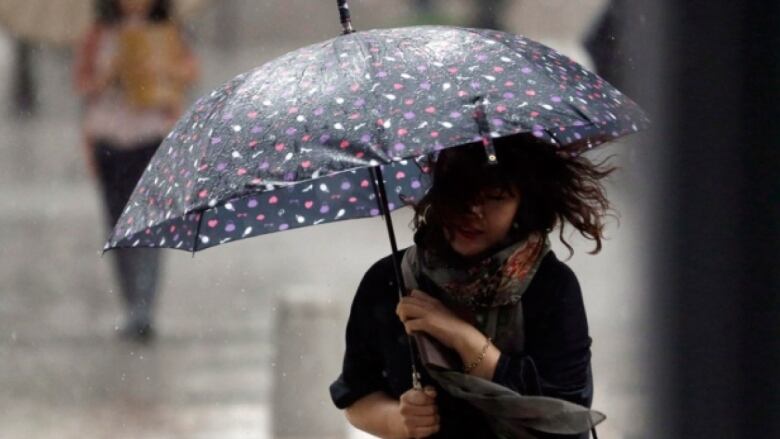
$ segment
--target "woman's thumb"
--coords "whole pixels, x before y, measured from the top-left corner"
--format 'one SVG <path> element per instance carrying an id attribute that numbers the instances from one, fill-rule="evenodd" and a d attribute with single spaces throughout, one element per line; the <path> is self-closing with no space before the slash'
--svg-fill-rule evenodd
<path id="1" fill-rule="evenodd" d="M 423 390 L 426 395 L 432 398 L 435 398 L 436 396 L 436 391 L 434 387 L 430 386 L 426 386 Z"/>

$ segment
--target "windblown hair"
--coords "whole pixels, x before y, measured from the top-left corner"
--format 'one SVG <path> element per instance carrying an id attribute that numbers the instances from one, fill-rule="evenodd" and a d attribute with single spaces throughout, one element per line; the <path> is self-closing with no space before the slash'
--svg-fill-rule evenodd
<path id="1" fill-rule="evenodd" d="M 113 24 L 121 20 L 122 16 L 121 8 L 119 4 L 120 0 L 95 0 L 95 8 L 98 21 L 104 24 Z M 159 22 L 167 21 L 171 19 L 171 0 L 157 0 L 153 2 L 148 18 L 150 21 Z"/>
<path id="2" fill-rule="evenodd" d="M 428 193 L 415 206 L 414 225 L 417 243 L 442 254 L 451 253 L 443 231 L 458 219 L 471 214 L 471 206 L 479 202 L 486 190 L 519 191 L 520 203 L 510 238 L 520 240 L 535 232 L 549 233 L 559 225 L 559 238 L 573 255 L 573 249 L 564 236 L 565 225 L 571 225 L 584 237 L 595 242 L 595 248 L 589 253 L 596 254 L 601 250 L 604 237 L 605 218 L 612 210 L 601 181 L 617 169 L 607 164 L 608 159 L 596 164 L 584 157 L 561 154 L 552 146 L 527 135 L 518 135 L 495 140 L 498 165 L 488 165 L 482 143 L 446 149 L 431 164 L 433 171 L 433 183 Z"/>

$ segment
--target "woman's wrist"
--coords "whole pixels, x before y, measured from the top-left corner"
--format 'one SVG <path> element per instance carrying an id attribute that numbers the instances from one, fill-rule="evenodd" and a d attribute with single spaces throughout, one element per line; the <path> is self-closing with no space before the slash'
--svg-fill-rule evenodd
<path id="1" fill-rule="evenodd" d="M 455 347 L 465 367 L 469 369 L 467 373 L 489 380 L 493 377 L 501 352 L 490 340 L 490 339 L 475 328 L 471 327 L 472 330 L 460 337 Z"/>
<path id="2" fill-rule="evenodd" d="M 390 407 L 389 406 L 385 412 L 386 431 L 388 432 L 387 439 L 406 439 L 407 437 L 402 416 L 400 410 L 400 402 Z"/>

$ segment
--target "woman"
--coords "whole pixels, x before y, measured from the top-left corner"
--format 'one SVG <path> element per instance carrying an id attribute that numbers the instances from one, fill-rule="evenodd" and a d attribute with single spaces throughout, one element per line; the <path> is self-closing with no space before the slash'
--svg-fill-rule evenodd
<path id="1" fill-rule="evenodd" d="M 75 68 L 76 90 L 84 99 L 85 109 L 83 128 L 90 162 L 100 182 L 110 227 L 115 224 L 143 171 L 164 137 L 169 132 L 182 110 L 184 94 L 197 77 L 196 60 L 185 43 L 180 30 L 170 19 L 170 2 L 165 0 L 100 0 L 95 3 L 99 18 L 87 35 L 78 51 Z M 160 262 L 159 253 L 153 250 L 120 250 L 116 251 L 116 267 L 126 311 L 126 322 L 121 334 L 136 341 L 149 341 L 153 333 L 153 308 Z"/>
<path id="2" fill-rule="evenodd" d="M 407 334 L 421 331 L 456 353 L 466 373 L 493 381 L 524 395 L 540 395 L 558 398 L 589 407 L 593 398 L 590 364 L 590 340 L 581 292 L 575 274 L 550 251 L 547 235 L 558 225 L 562 242 L 571 250 L 564 238 L 564 226 L 568 224 L 595 243 L 594 254 L 601 249 L 605 216 L 609 208 L 601 182 L 613 169 L 590 163 L 587 159 L 560 155 L 552 147 L 527 137 L 519 136 L 497 140 L 498 165 L 488 165 L 481 144 L 444 150 L 433 165 L 433 185 L 415 209 L 415 245 L 403 253 L 402 271 L 412 274 L 418 288 L 398 303 L 391 258 L 380 259 L 364 276 L 354 299 L 347 329 L 347 343 L 342 374 L 330 387 L 333 400 L 355 427 L 385 438 L 423 437 L 470 438 L 497 437 L 482 414 L 462 400 L 451 397 L 423 372 L 424 391 L 412 390 Z M 565 437 L 533 432 L 534 437 Z"/>

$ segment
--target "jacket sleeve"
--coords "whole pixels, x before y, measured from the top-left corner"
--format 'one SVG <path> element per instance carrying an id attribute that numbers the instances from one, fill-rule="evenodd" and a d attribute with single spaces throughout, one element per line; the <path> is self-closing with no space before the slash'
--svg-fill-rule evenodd
<path id="1" fill-rule="evenodd" d="M 377 348 L 376 340 L 372 340 L 372 334 L 377 334 L 372 324 L 372 318 L 376 304 L 376 298 L 381 292 L 376 290 L 382 286 L 381 275 L 375 264 L 365 275 L 359 286 L 351 308 L 346 331 L 346 347 L 341 375 L 330 385 L 330 394 L 335 405 L 341 409 L 348 407 L 358 400 L 367 395 L 385 388 L 384 378 L 382 374 L 383 366 L 380 353 Z"/>
<path id="2" fill-rule="evenodd" d="M 535 290 L 533 296 L 523 298 L 526 337 L 525 342 L 525 352 L 517 354 L 502 353 L 492 380 L 522 394 L 547 396 L 563 399 L 590 408 L 593 392 L 590 365 L 591 352 L 587 321 L 580 287 L 575 275 L 566 265 L 556 260 L 557 267 L 549 272 L 541 286 Z"/>

